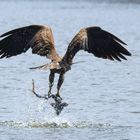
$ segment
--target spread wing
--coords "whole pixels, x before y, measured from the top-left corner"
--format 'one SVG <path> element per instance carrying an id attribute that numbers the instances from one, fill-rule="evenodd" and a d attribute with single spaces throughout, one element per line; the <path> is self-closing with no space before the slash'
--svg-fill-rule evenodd
<path id="1" fill-rule="evenodd" d="M 99 27 L 89 27 L 87 28 L 81 29 L 78 34 L 74 37 L 69 45 L 65 55 L 64 56 L 62 60 L 63 61 L 68 62 L 66 63 L 72 64 L 72 61 L 75 55 L 79 50 L 83 50 L 93 54 L 97 57 L 101 58 L 106 59 L 114 60 L 115 59 L 119 61 L 122 59 L 126 60 L 125 56 L 123 55 L 127 55 L 129 56 L 131 55 L 129 51 L 122 46 L 126 44 L 118 38 L 112 34 L 104 30 L 103 30 Z"/>
<path id="2" fill-rule="evenodd" d="M 32 25 L 28 26 L 12 30 L 1 35 L 0 37 L 4 37 L 2 38 L 4 39 L 0 40 L 0 58 L 2 58 L 6 57 L 6 58 L 18 55 L 19 54 L 24 53 L 30 48 L 32 49 L 32 53 L 37 54 L 41 56 L 45 56 L 50 59 L 54 60 L 59 59 L 59 57 L 55 50 L 54 43 L 53 35 L 50 27 L 46 26 L 36 25 Z"/>

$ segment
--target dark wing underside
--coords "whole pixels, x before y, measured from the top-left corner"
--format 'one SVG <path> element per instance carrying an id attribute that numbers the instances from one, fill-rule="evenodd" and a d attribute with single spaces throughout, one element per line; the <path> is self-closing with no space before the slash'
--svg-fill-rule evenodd
<path id="1" fill-rule="evenodd" d="M 67 61 L 68 63 L 72 63 L 72 60 L 75 55 L 79 50 L 83 50 L 93 54 L 97 57 L 107 59 L 113 60 L 115 59 L 119 61 L 121 61 L 121 59 L 127 60 L 124 55 L 128 55 L 129 56 L 131 55 L 129 51 L 122 46 L 126 44 L 118 38 L 112 34 L 104 30 L 103 30 L 99 27 L 87 27 L 89 28 L 81 29 L 80 31 L 73 39 L 69 45 L 66 53 L 63 58 L 63 61 Z"/>
<path id="2" fill-rule="evenodd" d="M 41 56 L 45 56 L 53 60 L 54 59 L 60 56 L 58 56 L 54 47 L 54 42 L 52 32 L 50 28 L 51 27 L 46 26 L 36 25 L 32 25 L 28 26 L 12 30 L 0 36 L 4 38 L 1 40 L 0 41 L 0 58 L 2 58 L 6 57 L 6 58 L 18 55 L 19 54 L 26 52 L 29 48 L 32 48 L 32 52 Z"/>

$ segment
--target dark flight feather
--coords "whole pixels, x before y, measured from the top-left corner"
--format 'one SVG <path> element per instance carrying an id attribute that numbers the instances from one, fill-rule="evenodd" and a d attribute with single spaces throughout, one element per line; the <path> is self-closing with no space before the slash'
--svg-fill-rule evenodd
<path id="1" fill-rule="evenodd" d="M 41 56 L 45 56 L 50 59 L 54 61 L 60 60 L 60 58 L 56 52 L 54 45 L 54 41 L 52 32 L 50 28 L 51 27 L 46 26 L 36 25 L 31 25 L 29 26 L 28 26 L 12 30 L 1 35 L 0 37 L 5 37 L 1 40 L 0 41 L 0 58 L 9 57 L 11 57 L 25 52 L 30 48 L 32 48 L 32 52 Z"/>
<path id="2" fill-rule="evenodd" d="M 2 39 L 0 41 L 0 58 L 9 57 L 11 57 L 19 54 L 24 53 L 30 48 L 32 49 L 32 53 L 37 54 L 41 56 L 45 56 L 55 62 L 67 62 L 67 64 L 72 64 L 73 59 L 77 52 L 81 50 L 88 51 L 86 52 L 91 53 L 95 56 L 100 58 L 114 60 L 121 61 L 122 59 L 126 60 L 125 54 L 126 55 L 130 56 L 132 54 L 126 49 L 122 46 L 127 44 L 114 35 L 104 30 L 103 30 L 99 27 L 90 27 L 81 29 L 75 36 L 70 43 L 64 56 L 62 60 L 59 55 L 58 55 L 54 46 L 54 41 L 52 32 L 50 27 L 46 26 L 36 25 L 31 25 L 29 26 L 28 26 L 12 30 L 1 35 Z"/>
<path id="3" fill-rule="evenodd" d="M 126 59 L 124 55 L 132 56 L 131 55 L 131 53 L 122 46 L 127 44 L 114 35 L 104 30 L 103 30 L 99 27 L 89 27 L 87 28 L 81 29 L 78 34 L 74 37 L 69 45 L 65 55 L 64 56 L 62 61 L 64 62 L 64 61 L 70 64 L 72 64 L 73 59 L 77 52 L 78 52 L 81 50 L 88 51 L 86 52 L 91 53 L 95 55 L 95 56 L 100 58 L 114 60 L 121 61 L 121 59 L 127 60 Z"/>

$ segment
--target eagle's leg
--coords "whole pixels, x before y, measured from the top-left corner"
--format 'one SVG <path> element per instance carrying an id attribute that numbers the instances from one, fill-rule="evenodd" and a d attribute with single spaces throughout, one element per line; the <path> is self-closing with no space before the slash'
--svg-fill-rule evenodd
<path id="1" fill-rule="evenodd" d="M 50 97 L 52 93 L 51 92 L 54 82 L 54 78 L 55 74 L 51 71 L 49 77 L 49 86 L 48 97 Z"/>
<path id="2" fill-rule="evenodd" d="M 59 92 L 62 85 L 64 81 L 64 73 L 61 73 L 58 80 L 57 87 L 57 91 L 56 96 L 61 98 L 62 99 L 60 96 L 60 92 Z"/>

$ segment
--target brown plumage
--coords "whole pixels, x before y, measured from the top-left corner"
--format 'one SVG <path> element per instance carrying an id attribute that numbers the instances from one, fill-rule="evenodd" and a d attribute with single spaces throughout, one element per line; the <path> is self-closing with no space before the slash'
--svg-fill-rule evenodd
<path id="1" fill-rule="evenodd" d="M 54 41 L 52 32 L 50 27 L 46 26 L 34 25 L 30 25 L 32 26 L 29 26 L 13 30 L 3 34 L 0 37 L 6 37 L 0 41 L 0 52 L 1 58 L 5 57 L 9 57 L 14 56 L 20 54 L 24 52 L 24 53 L 30 48 L 32 48 L 32 53 L 37 54 L 41 56 L 45 56 L 50 59 L 54 61 L 58 59 L 60 59 L 57 53 L 56 52 L 54 45 Z"/>
<path id="2" fill-rule="evenodd" d="M 65 61 L 70 64 L 72 63 L 73 58 L 75 55 L 79 50 L 83 50 L 93 54 L 97 57 L 101 57 L 100 58 L 113 60 L 115 59 L 119 61 L 121 61 L 121 59 L 127 60 L 124 56 L 124 55 L 128 55 L 128 56 L 132 55 L 121 45 L 126 45 L 125 43 L 118 38 L 112 34 L 108 32 L 103 30 L 99 27 L 88 27 L 90 28 L 85 28 L 80 30 L 78 34 L 76 34 L 76 35 L 73 39 L 69 45 L 66 53 L 63 58 L 63 61 Z"/>
<path id="3" fill-rule="evenodd" d="M 62 58 L 58 55 L 54 46 L 54 41 L 52 32 L 51 28 L 47 26 L 35 25 L 30 25 L 32 26 L 28 26 L 16 29 L 3 34 L 0 37 L 4 37 L 3 38 L 0 42 L 0 58 L 9 57 L 15 56 L 24 52 L 24 53 L 30 48 L 32 49 L 32 53 L 47 57 L 47 58 L 51 59 L 51 63 L 50 64 L 46 64 L 38 67 L 34 67 L 33 69 L 39 68 L 50 69 L 49 84 L 49 89 L 48 96 L 50 96 L 53 84 L 55 73 L 59 73 L 60 75 L 57 86 L 57 96 L 60 96 L 59 91 L 62 84 L 64 80 L 64 73 L 71 69 L 71 65 L 73 64 L 73 59 L 77 52 L 81 50 L 83 50 L 89 53 L 92 53 L 94 56 L 105 59 L 121 61 L 122 59 L 127 60 L 125 56 L 126 55 L 131 57 L 131 53 L 122 46 L 127 44 L 125 43 L 118 38 L 112 34 L 104 30 L 103 30 L 99 27 L 90 27 L 81 29 L 71 41 L 65 54 Z"/>

